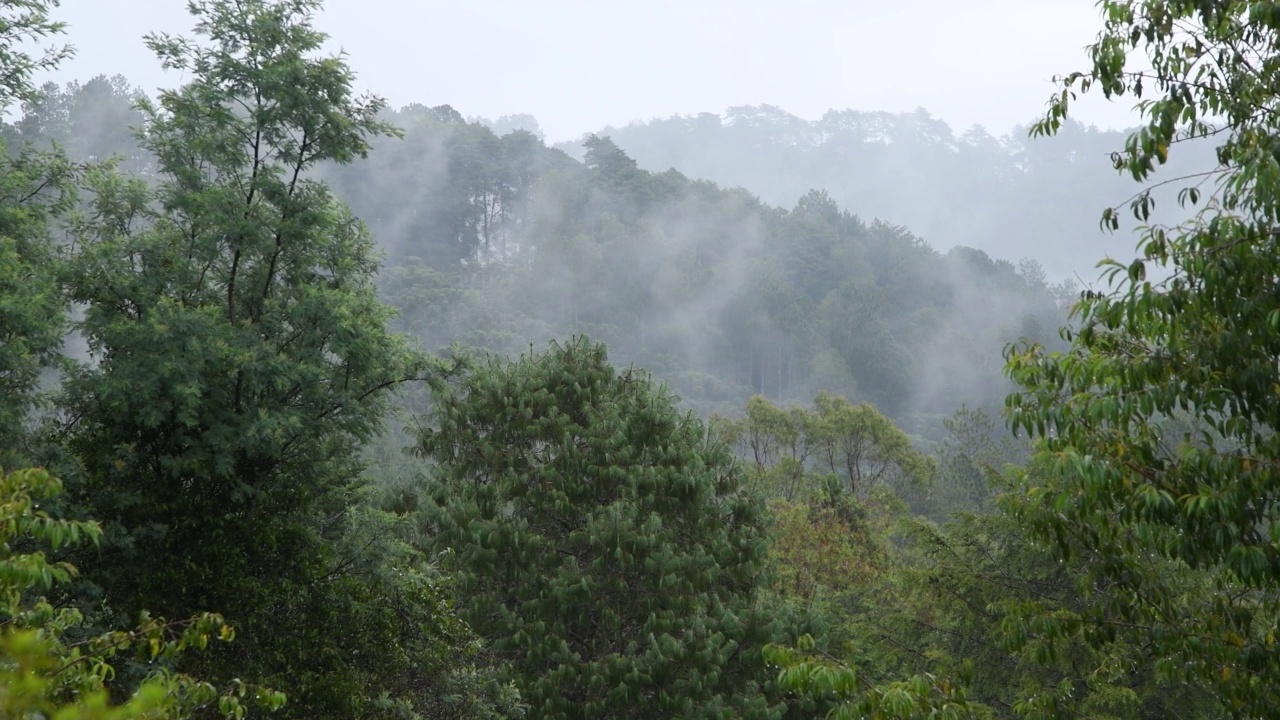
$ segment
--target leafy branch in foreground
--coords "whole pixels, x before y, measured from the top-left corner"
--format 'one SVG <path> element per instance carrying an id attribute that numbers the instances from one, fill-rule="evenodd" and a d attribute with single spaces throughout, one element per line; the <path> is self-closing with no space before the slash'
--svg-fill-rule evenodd
<path id="1" fill-rule="evenodd" d="M 50 20 L 49 11 L 58 5 L 60 0 L 8 0 L 0 6 L 0 46 L 3 50 L 3 58 L 0 62 L 0 108 L 5 108 L 16 102 L 29 102 L 38 98 L 40 93 L 32 77 L 36 74 L 52 70 L 60 63 L 75 53 L 69 45 L 50 45 L 34 52 L 24 49 L 63 33 L 66 27 L 66 23 Z"/>
<path id="2" fill-rule="evenodd" d="M 75 609 L 55 608 L 43 596 L 32 600 L 28 596 L 72 579 L 77 569 L 65 562 L 50 562 L 42 551 L 15 552 L 14 546 L 43 545 L 55 550 L 87 541 L 96 545 L 102 534 L 97 523 L 55 519 L 39 506 L 61 492 L 61 484 L 44 469 L 26 469 L 0 473 L 0 709 L 4 717 L 93 718 L 185 718 L 213 708 L 224 718 L 243 718 L 249 706 L 274 711 L 285 704 L 284 694 L 234 681 L 221 691 L 209 683 L 169 670 L 169 661 L 192 649 L 203 650 L 212 642 L 231 642 L 235 631 L 216 613 L 202 613 L 185 620 L 169 621 L 144 614 L 136 628 L 71 640 L 83 630 L 83 616 Z M 149 676 L 123 704 L 112 705 L 108 686 L 115 675 L 114 659 L 131 657 L 149 666 Z"/>
<path id="3" fill-rule="evenodd" d="M 1018 477 L 1011 510 L 1063 559 L 1083 559 L 1087 568 L 1081 587 L 1093 601 L 1077 618 L 1030 614 L 1029 627 L 1055 639 L 1081 638 L 1099 649 L 1133 638 L 1146 654 L 1132 661 L 1173 685 L 1201 685 L 1219 702 L 1226 717 L 1253 718 L 1273 715 L 1280 698 L 1280 426 L 1280 292 L 1280 92 L 1280 5 L 1273 2 L 1102 1 L 1103 25 L 1086 71 L 1069 74 L 1034 133 L 1053 134 L 1061 125 L 1077 92 L 1099 89 L 1109 98 L 1132 94 L 1145 122 L 1112 159 L 1138 182 L 1147 182 L 1186 139 L 1215 144 L 1217 185 L 1194 217 L 1173 227 L 1155 224 L 1141 228 L 1136 257 L 1130 264 L 1104 260 L 1111 290 L 1086 294 L 1074 309 L 1076 327 L 1064 334 L 1073 344 L 1064 354 L 1025 344 L 1007 350 L 1007 373 L 1020 387 L 1005 403 L 1010 426 L 1039 440 L 1037 461 Z M 1151 193 L 1144 190 L 1131 204 L 1142 223 L 1155 216 Z M 1200 204 L 1199 178 L 1179 195 L 1185 205 Z M 1103 226 L 1118 227 L 1114 208 L 1103 212 Z M 1160 281 L 1148 278 L 1148 265 L 1165 275 Z"/>
<path id="4" fill-rule="evenodd" d="M 813 638 L 803 635 L 794 648 L 773 644 L 765 646 L 763 653 L 766 663 L 779 669 L 778 683 L 786 690 L 836 703 L 827 716 L 830 720 L 910 720 L 917 719 L 958 720 L 965 718 L 990 716 L 987 708 L 967 700 L 964 674 L 956 681 L 923 672 L 908 679 L 876 686 L 860 676 L 856 669 L 815 649 Z"/>

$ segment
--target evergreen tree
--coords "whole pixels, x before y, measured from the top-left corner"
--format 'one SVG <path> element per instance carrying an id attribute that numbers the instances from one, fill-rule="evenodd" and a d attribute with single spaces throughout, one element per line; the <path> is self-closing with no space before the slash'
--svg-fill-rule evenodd
<path id="1" fill-rule="evenodd" d="M 710 439 L 701 421 L 675 411 L 672 397 L 638 370 L 618 371 L 608 363 L 604 347 L 580 338 L 541 354 L 529 353 L 516 362 L 494 360 L 470 370 L 453 385 L 437 386 L 434 427 L 422 432 L 421 453 L 439 464 L 427 518 L 434 550 L 454 552 L 466 617 L 509 665 L 534 718 L 769 718 L 786 711 L 761 662 L 760 648 L 772 638 L 787 638 L 791 620 L 783 608 L 769 608 L 757 588 L 766 569 L 767 543 L 760 501 L 742 490 L 740 472 L 725 445 Z"/>

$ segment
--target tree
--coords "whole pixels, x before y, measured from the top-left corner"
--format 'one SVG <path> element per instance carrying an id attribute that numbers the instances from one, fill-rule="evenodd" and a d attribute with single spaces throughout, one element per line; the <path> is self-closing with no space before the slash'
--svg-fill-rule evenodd
<path id="1" fill-rule="evenodd" d="M 811 411 L 802 407 L 780 408 L 759 395 L 750 399 L 741 418 L 716 422 L 721 436 L 751 462 L 754 478 L 767 494 L 789 501 L 821 494 L 824 477 L 861 503 L 869 502 L 873 490 L 883 487 L 903 496 L 928 489 L 937 471 L 935 460 L 915 449 L 910 438 L 869 403 L 852 404 L 845 398 L 823 393 L 817 394 Z"/>
<path id="2" fill-rule="evenodd" d="M 868 398 L 892 413 L 901 411 L 911 394 L 912 377 L 917 361 L 903 346 L 895 332 L 883 299 L 876 290 L 856 287 L 851 283 L 846 283 L 826 295 L 817 308 L 815 315 L 818 334 L 843 358 L 859 389 L 867 394 Z"/>
<path id="3" fill-rule="evenodd" d="M 78 638 L 85 620 L 75 609 L 56 608 L 45 599 L 34 595 L 73 578 L 77 568 L 65 562 L 49 562 L 39 545 L 56 550 L 64 546 L 99 541 L 102 529 L 95 523 L 54 518 L 39 507 L 62 492 L 61 484 L 45 470 L 32 468 L 8 473 L 0 469 L 0 707 L 5 717 L 87 718 L 114 719 L 191 717 L 213 705 L 226 718 L 242 718 L 248 705 L 273 712 L 285 704 L 284 694 L 238 682 L 221 691 L 208 683 L 170 670 L 167 664 L 186 651 L 232 640 L 235 633 L 218 614 L 202 613 L 183 621 L 172 622 L 146 616 L 137 628 Z M 112 663 L 131 654 L 147 666 L 147 677 L 123 705 L 111 707 L 105 684 L 115 673 Z"/>
<path id="4" fill-rule="evenodd" d="M 36 50 L 32 45 L 65 32 L 66 24 L 50 19 L 50 10 L 58 5 L 58 0 L 11 0 L 0 9 L 0 44 L 4 49 L 4 72 L 0 79 L 0 108 L 9 108 L 15 103 L 37 101 L 40 96 L 35 77 L 38 73 L 54 69 L 64 60 L 73 55 L 74 51 L 69 45 L 52 45 Z"/>
<path id="5" fill-rule="evenodd" d="M 834 699 L 835 707 L 825 715 L 830 720 L 852 720 L 856 718 L 868 718 L 872 720 L 923 720 L 927 719 L 956 720 L 981 716 L 980 711 L 969 701 L 964 685 L 926 673 L 914 676 L 909 679 L 877 686 L 870 683 L 855 669 L 814 650 L 813 639 L 804 636 L 796 649 L 772 644 L 765 648 L 764 656 L 770 665 L 779 668 L 779 684 L 791 691 L 808 696 Z"/>
<path id="6" fill-rule="evenodd" d="M 73 203 L 75 168 L 59 153 L 41 153 L 25 148 L 13 158 L 0 154 L 0 462 L 15 462 L 25 448 L 30 411 L 42 403 L 37 390 L 43 373 L 56 366 L 66 326 L 66 303 L 57 282 L 59 256 L 49 233 L 50 220 L 65 213 Z"/>
<path id="7" fill-rule="evenodd" d="M 1017 267 L 976 252 L 941 254 L 901 226 L 859 220 L 816 191 L 787 210 L 766 206 L 744 189 L 727 190 L 671 172 L 645 172 L 606 137 L 587 141 L 586 165 L 520 131 L 498 138 L 485 126 L 467 122 L 453 108 L 409 106 L 384 116 L 405 127 L 405 140 L 379 139 L 370 162 L 324 168 L 322 174 L 374 230 L 390 256 L 391 273 L 402 264 L 414 270 L 384 283 L 387 301 L 400 305 L 402 327 L 428 339 L 430 349 L 458 343 L 502 354 L 518 353 L 530 343 L 584 332 L 606 343 L 614 357 L 642 365 L 662 377 L 700 414 L 735 412 L 750 394 L 761 393 L 778 402 L 811 397 L 821 390 L 873 401 L 881 412 L 900 419 L 911 413 L 949 413 L 960 404 L 994 408 L 1010 387 L 994 348 L 1038 327 L 1056 329 L 1066 316 L 1049 287 L 1021 276 Z M 421 292 L 403 292 L 413 276 L 440 290 L 428 304 Z M 424 263 L 439 273 L 427 278 L 416 266 Z"/>
<path id="8" fill-rule="evenodd" d="M 1280 407 L 1275 400 L 1280 381 L 1280 311 L 1274 281 L 1280 271 L 1280 125 L 1275 78 L 1280 68 L 1280 13 L 1274 3 L 1230 2 L 1192 3 L 1103 1 L 1103 26 L 1085 71 L 1069 74 L 1034 133 L 1052 134 L 1062 127 L 1076 93 L 1099 89 L 1110 99 L 1132 93 L 1144 122 L 1113 157 L 1117 167 L 1142 184 L 1130 209 L 1144 224 L 1133 263 L 1106 260 L 1110 289 L 1085 293 L 1076 307 L 1071 349 L 1058 355 L 1024 344 L 1008 350 L 1008 373 L 1021 387 L 1007 402 L 1010 426 L 1039 438 L 1039 468 L 1022 475 L 1027 502 L 1013 505 L 1040 538 L 1053 542 L 1060 555 L 1088 561 L 1087 587 L 1106 591 L 1080 613 L 1035 618 L 1039 634 L 1064 638 L 1081 636 L 1100 646 L 1136 633 L 1150 650 L 1146 658 L 1167 681 L 1205 684 L 1232 718 L 1271 716 L 1280 698 L 1280 534 Z M 1188 221 L 1172 226 L 1157 221 L 1150 182 L 1170 155 L 1208 142 L 1216 145 L 1216 163 L 1193 175 L 1164 181 L 1183 185 L 1179 200 L 1199 209 Z M 1120 208 L 1103 211 L 1103 226 L 1119 228 Z"/>
<path id="9" fill-rule="evenodd" d="M 938 480 L 930 498 L 932 509 L 931 515 L 940 521 L 957 512 L 987 512 L 995 509 L 995 497 L 1000 487 L 992 481 L 1000 478 L 1005 465 L 1023 460 L 1028 452 L 1025 441 L 1021 443 L 1004 432 L 997 430 L 997 421 L 982 410 L 963 407 L 942 422 L 947 434 L 938 446 Z"/>
<path id="10" fill-rule="evenodd" d="M 855 717 L 859 713 L 896 713 L 903 709 L 892 699 L 925 681 L 925 689 L 911 700 L 926 709 L 965 713 L 962 689 L 922 674 L 906 684 L 880 683 L 900 676 L 893 671 L 909 666 L 894 655 L 905 637 L 878 619 L 903 609 L 910 599 L 897 581 L 901 540 L 892 529 L 904 521 L 906 507 L 893 493 L 917 489 L 932 480 L 933 460 L 914 450 L 908 437 L 868 404 L 859 405 L 822 393 L 814 400 L 814 409 L 778 407 L 758 396 L 748 401 L 745 415 L 735 420 L 716 419 L 716 432 L 746 459 L 750 483 L 768 500 L 772 523 L 770 553 L 776 565 L 774 589 L 805 607 L 829 625 L 825 637 L 805 639 L 794 649 L 771 645 L 765 656 L 780 669 L 780 683 L 805 697 L 838 699 L 828 717 Z"/>
<path id="11" fill-rule="evenodd" d="M 130 86 L 127 79 L 119 75 L 109 78 L 99 75 L 84 83 L 71 82 L 61 87 L 54 83 L 47 83 L 40 89 L 40 98 L 24 103 L 22 116 L 7 129 L 14 140 L 42 148 L 54 142 L 75 162 L 104 162 L 113 158 L 121 169 L 137 172 L 145 171 L 148 159 L 140 152 L 136 133 L 145 121 L 136 104 L 146 96 L 140 89 Z"/>
<path id="12" fill-rule="evenodd" d="M 439 700 L 439 678 L 461 662 L 452 652 L 471 640 L 447 613 L 448 597 L 435 588 L 424 559 L 387 535 L 377 543 L 360 540 L 363 524 L 396 532 L 395 520 L 374 514 L 360 502 L 360 447 L 381 428 L 391 388 L 426 371 L 427 361 L 386 328 L 392 312 L 374 297 L 375 252 L 365 228 L 309 174 L 320 163 L 344 163 L 365 154 L 370 137 L 393 131 L 377 119 L 383 101 L 352 94 L 353 75 L 341 58 L 316 55 L 325 38 L 312 27 L 315 0 L 201 0 L 190 4 L 200 41 L 151 35 L 147 42 L 165 66 L 182 70 L 189 83 L 140 106 L 147 119 L 140 143 L 155 159 L 159 177 L 154 187 L 103 168 L 87 175 L 93 207 L 78 226 L 68 290 L 85 309 L 81 327 L 93 359 L 68 378 L 63 399 L 71 448 L 81 465 L 69 484 L 85 513 L 108 520 L 101 558 L 87 574 L 111 610 L 128 617 L 145 607 L 172 617 L 205 607 L 219 608 L 246 640 L 235 648 L 184 661 L 180 665 L 214 679 L 257 677 L 290 692 L 289 714 L 312 718 L 390 715 Z"/>
<path id="13" fill-rule="evenodd" d="M 1077 583 L 1088 566 L 1079 560 L 1062 562 L 1028 536 L 1016 516 L 1001 512 L 963 513 L 965 503 L 986 508 L 987 487 L 1002 488 L 998 468 L 1012 449 L 992 441 L 992 427 L 982 414 L 964 410 L 946 422 L 950 435 L 944 446 L 943 482 L 960 484 L 943 499 L 959 502 L 941 527 L 882 499 L 869 511 L 839 495 L 815 493 L 795 502 L 776 500 L 773 551 L 778 557 L 779 591 L 798 596 L 831 620 L 824 642 L 801 642 L 797 648 L 769 647 L 767 657 L 780 667 L 780 682 L 797 692 L 813 695 L 831 694 L 842 700 L 828 717 L 997 717 L 1001 718 L 1210 716 L 1215 703 L 1201 688 L 1168 683 L 1140 662 L 1147 652 L 1141 636 L 1097 647 L 1078 637 L 1066 642 L 1039 633 L 1039 618 L 1070 616 L 1092 601 Z M 763 413 L 756 411 L 751 422 L 760 427 Z M 966 496 L 980 486 L 981 496 Z"/>
<path id="14" fill-rule="evenodd" d="M 925 671 L 941 678 L 964 678 L 968 700 L 985 705 L 992 715 L 1003 718 L 1102 717 L 1213 717 L 1216 704 L 1210 695 L 1194 685 L 1167 682 L 1146 662 L 1145 636 L 1136 635 L 1122 641 L 1097 646 L 1078 636 L 1069 642 L 1039 632 L 1038 619 L 1044 616 L 1068 616 L 1093 601 L 1079 584 L 1088 566 L 1080 561 L 1061 562 L 1048 547 L 1035 541 L 1017 516 L 995 510 L 981 513 L 955 512 L 941 527 L 920 519 L 905 520 L 894 540 L 895 560 L 882 582 L 887 591 L 861 606 L 857 617 L 850 620 L 874 651 L 856 659 L 863 670 L 877 678 L 897 678 Z"/>
<path id="15" fill-rule="evenodd" d="M 29 147 L 8 147 L 0 140 L 0 465 L 16 462 L 24 447 L 29 413 L 39 402 L 37 389 L 41 374 L 55 363 L 66 323 L 66 305 L 57 285 L 57 257 L 49 229 L 51 220 L 67 212 L 74 200 L 74 167 L 58 152 L 39 152 Z M 38 99 L 32 75 L 38 71 L 51 69 L 71 53 L 68 47 L 53 47 L 35 56 L 22 49 L 32 43 L 63 31 L 63 24 L 50 20 L 48 13 L 53 3 L 46 0 L 11 2 L 0 8 L 0 111 L 8 110 L 14 102 L 32 102 Z"/>
<path id="16" fill-rule="evenodd" d="M 618 371 L 608 363 L 604 347 L 580 337 L 541 354 L 529 353 L 516 362 L 495 359 L 471 368 L 450 385 L 438 383 L 431 427 L 422 430 L 420 453 L 438 464 L 426 520 L 433 550 L 452 552 L 464 598 L 463 615 L 508 663 L 533 718 L 642 717 L 763 718 L 783 716 L 785 709 L 760 661 L 760 648 L 771 639 L 788 639 L 793 623 L 785 608 L 768 605 L 758 589 L 767 563 L 764 521 L 758 499 L 742 490 L 741 475 L 726 446 L 709 439 L 701 422 L 675 410 L 672 397 L 637 370 Z"/>

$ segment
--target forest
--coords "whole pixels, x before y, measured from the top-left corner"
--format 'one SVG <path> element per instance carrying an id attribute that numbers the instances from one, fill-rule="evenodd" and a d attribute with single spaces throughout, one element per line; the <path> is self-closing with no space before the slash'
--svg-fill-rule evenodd
<path id="1" fill-rule="evenodd" d="M 314 24 L 320 0 L 192 0 L 190 34 L 146 36 L 158 64 L 181 72 L 178 85 L 150 95 L 123 76 L 48 82 L 83 30 L 60 21 L 57 0 L 16 0 L 0 11 L 0 437 L 0 707 L 8 718 L 1008 718 L 1266 718 L 1280 708 L 1280 239 L 1280 3 L 1101 0 L 1098 40 L 1033 122 L 999 138 L 978 126 L 958 134 L 931 114 L 833 110 L 812 122 L 765 104 L 603 128 L 572 143 L 547 143 L 533 116 L 467 117 L 452 106 L 392 105 L 370 93 Z M 1139 105 L 1142 124 L 1122 133 L 1081 125 L 1070 110 L 1085 92 Z"/>

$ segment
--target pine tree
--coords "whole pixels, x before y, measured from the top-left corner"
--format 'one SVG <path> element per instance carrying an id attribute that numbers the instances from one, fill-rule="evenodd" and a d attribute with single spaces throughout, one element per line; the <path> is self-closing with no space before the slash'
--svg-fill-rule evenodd
<path id="1" fill-rule="evenodd" d="M 439 463 L 428 518 L 434 549 L 453 552 L 464 603 L 464 616 L 509 664 L 532 718 L 676 717 L 697 718 L 764 718 L 781 716 L 786 710 L 761 661 L 760 648 L 773 637 L 788 637 L 790 618 L 783 609 L 769 608 L 757 588 L 766 569 L 767 538 L 759 499 L 742 491 L 740 471 L 726 446 L 710 439 L 701 421 L 677 411 L 672 397 L 640 371 L 612 368 L 602 346 L 582 338 L 512 361 L 492 360 L 465 373 L 456 384 L 437 386 L 433 428 L 422 431 L 421 454 Z"/>

